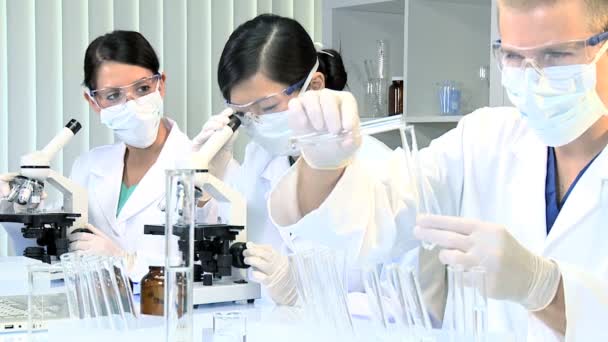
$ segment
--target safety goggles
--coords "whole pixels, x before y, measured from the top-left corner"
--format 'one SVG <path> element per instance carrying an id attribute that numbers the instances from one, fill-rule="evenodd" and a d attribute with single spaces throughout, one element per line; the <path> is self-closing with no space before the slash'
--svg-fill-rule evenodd
<path id="1" fill-rule="evenodd" d="M 281 112 L 287 109 L 289 100 L 294 93 L 299 90 L 303 90 L 306 91 L 312 80 L 313 76 L 318 69 L 319 65 L 318 58 L 313 67 L 305 79 L 291 85 L 279 92 L 266 96 L 245 104 L 236 104 L 226 100 L 227 106 L 233 109 L 237 113 L 243 114 L 247 118 L 251 120 L 256 120 L 257 117 L 261 115 Z"/>
<path id="2" fill-rule="evenodd" d="M 129 98 L 136 99 L 147 95 L 154 92 L 159 89 L 159 81 L 161 78 L 161 74 L 157 74 L 144 78 L 143 78 L 128 85 L 120 87 L 110 87 L 89 91 L 89 94 L 92 100 L 102 109 L 125 104 Z"/>
<path id="3" fill-rule="evenodd" d="M 593 36 L 587 39 L 574 40 L 558 43 L 554 43 L 528 48 L 519 48 L 511 45 L 503 44 L 501 40 L 497 40 L 492 46 L 494 55 L 501 70 L 508 68 L 520 68 L 523 70 L 530 67 L 534 69 L 541 75 L 546 68 L 588 64 L 594 61 L 603 45 L 601 43 L 608 39 L 608 31 Z"/>
<path id="4" fill-rule="evenodd" d="M 302 88 L 307 79 L 304 79 L 296 83 L 287 87 L 281 91 L 255 100 L 245 104 L 234 104 L 227 100 L 226 101 L 227 106 L 233 109 L 235 112 L 248 113 L 252 114 L 256 116 L 284 111 L 290 98 L 294 93 Z"/>

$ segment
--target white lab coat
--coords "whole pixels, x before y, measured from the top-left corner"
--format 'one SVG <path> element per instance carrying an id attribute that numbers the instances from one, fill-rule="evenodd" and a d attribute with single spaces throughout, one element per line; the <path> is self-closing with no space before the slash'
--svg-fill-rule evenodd
<path id="1" fill-rule="evenodd" d="M 361 247 L 364 239 L 372 240 L 372 234 L 366 234 L 365 229 L 367 225 L 360 223 L 347 231 L 335 231 L 318 222 L 305 226 L 305 229 L 281 229 L 269 219 L 268 202 L 271 191 L 285 174 L 294 174 L 295 165 L 291 168 L 288 157 L 283 156 L 273 157 L 255 142 L 250 142 L 246 148 L 245 156 L 242 166 L 232 160 L 227 169 L 224 181 L 231 185 L 240 192 L 244 194 L 247 200 L 247 240 L 262 244 L 268 244 L 284 254 L 295 251 L 293 249 L 304 249 L 317 245 L 322 245 L 342 249 L 358 258 L 364 252 Z M 392 151 L 382 143 L 371 137 L 365 137 L 354 162 L 362 165 L 363 170 L 369 177 L 373 177 L 373 170 L 391 155 Z M 381 236 L 375 236 L 372 244 L 383 244 L 390 247 L 394 238 L 394 231 L 388 231 Z M 280 198 L 281 201 L 287 202 L 293 206 L 298 206 L 294 198 Z M 224 223 L 227 219 L 226 209 L 220 209 L 218 213 Z M 390 248 L 383 248 L 384 252 Z"/>
<path id="2" fill-rule="evenodd" d="M 423 173 L 438 198 L 442 214 L 474 218 L 505 225 L 516 239 L 532 252 L 556 260 L 562 273 L 565 293 L 567 324 L 566 341 L 593 341 L 608 340 L 608 331 L 604 325 L 608 321 L 608 231 L 605 227 L 608 217 L 608 148 L 603 151 L 578 182 L 561 211 L 549 235 L 546 234 L 545 211 L 545 185 L 547 148 L 528 127 L 515 108 L 483 108 L 465 117 L 456 128 L 432 142 L 430 147 L 421 151 Z M 387 169 L 400 170 L 387 173 L 382 181 L 387 191 L 378 191 L 381 186 L 376 179 L 366 179 L 360 176 L 357 164 L 350 166 L 330 196 L 322 206 L 297 222 L 295 227 L 307 222 L 325 222 L 334 229 L 347 229 L 360 218 L 379 230 L 398 228 L 396 245 L 401 245 L 400 251 L 410 248 L 411 230 L 414 224 L 411 206 L 407 205 L 410 196 L 404 181 L 403 154 L 399 148 L 387 163 Z M 509 331 L 528 341 L 559 341 L 564 339 L 515 303 L 489 300 L 489 327 L 491 331 Z M 445 301 L 445 282 L 444 269 L 433 256 L 436 252 L 422 252 L 420 264 L 427 302 L 430 294 L 430 306 L 437 316 L 437 304 Z M 293 185 L 275 189 L 287 195 L 295 191 Z M 387 221 L 385 202 L 392 204 L 392 220 Z M 367 216 L 369 211 L 375 211 L 373 219 Z M 361 209 L 361 202 L 365 202 L 368 206 Z M 279 216 L 271 210 L 272 218 Z"/>
<path id="3" fill-rule="evenodd" d="M 137 186 L 117 217 L 116 213 L 122 180 L 126 147 L 122 142 L 95 148 L 79 157 L 73 165 L 71 178 L 87 189 L 89 196 L 89 222 L 112 238 L 126 251 L 130 253 L 137 252 L 136 262 L 130 275 L 132 281 L 137 282 L 147 273 L 149 265 L 164 265 L 164 236 L 144 235 L 144 224 L 165 224 L 165 214 L 158 207 L 159 202 L 164 198 L 165 190 L 165 170 L 178 168 L 180 162 L 184 157 L 184 153 L 189 153 L 192 147 L 190 139 L 180 130 L 176 123 L 168 119 L 163 119 L 163 123 L 170 127 L 170 132 L 157 160 L 147 172 Z"/>

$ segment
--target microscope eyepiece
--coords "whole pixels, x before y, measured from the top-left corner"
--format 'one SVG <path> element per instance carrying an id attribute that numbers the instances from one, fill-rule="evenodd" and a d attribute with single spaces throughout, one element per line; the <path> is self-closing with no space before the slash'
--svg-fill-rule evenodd
<path id="1" fill-rule="evenodd" d="M 80 123 L 75 119 L 71 119 L 66 125 L 65 127 L 69 129 L 73 132 L 74 135 L 77 134 L 82 127 Z"/>
<path id="2" fill-rule="evenodd" d="M 241 124 L 241 122 L 240 118 L 236 115 L 235 116 L 234 114 L 229 116 L 229 120 L 230 120 L 227 126 L 231 128 L 234 133 L 240 126 Z"/>

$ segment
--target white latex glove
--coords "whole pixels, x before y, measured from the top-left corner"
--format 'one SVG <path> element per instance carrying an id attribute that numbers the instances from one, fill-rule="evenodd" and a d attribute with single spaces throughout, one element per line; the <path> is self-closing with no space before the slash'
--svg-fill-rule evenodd
<path id="1" fill-rule="evenodd" d="M 6 199 L 10 193 L 11 189 L 9 183 L 14 179 L 17 174 L 15 173 L 10 173 L 6 174 L 0 174 L 0 212 L 8 212 L 11 206 L 13 204 L 9 202 Z"/>
<path id="2" fill-rule="evenodd" d="M 6 174 L 0 174 L 0 199 L 7 197 L 10 193 L 11 189 L 9 183 L 19 174 L 15 173 L 8 173 Z"/>
<path id="3" fill-rule="evenodd" d="M 193 145 L 191 150 L 196 153 L 210 137 L 216 131 L 221 129 L 229 123 L 229 116 L 235 112 L 232 109 L 226 108 L 219 114 L 211 116 L 207 122 L 204 125 L 201 131 L 192 141 Z M 238 129 L 209 163 L 209 172 L 216 177 L 222 180 L 228 163 L 232 160 L 234 143 L 238 135 Z"/>
<path id="4" fill-rule="evenodd" d="M 10 211 L 11 204 L 15 213 L 20 213 L 25 212 L 29 209 L 35 209 L 39 207 L 44 201 L 47 197 L 47 193 L 44 191 L 42 192 L 39 203 L 31 203 L 28 205 L 21 205 L 15 202 L 13 203 L 8 202 L 5 198 L 9 195 L 11 190 L 10 183 L 19 173 L 9 173 L 5 174 L 0 174 L 0 212 Z"/>
<path id="5" fill-rule="evenodd" d="M 328 89 L 323 89 L 319 91 L 308 91 L 289 101 L 289 126 L 298 135 L 318 132 L 322 133 L 331 132 L 329 133 L 352 132 L 346 138 L 331 142 L 315 145 L 302 146 L 302 155 L 307 163 L 314 169 L 340 169 L 349 164 L 361 143 L 359 128 L 360 124 L 356 100 L 351 93 L 343 91 L 336 91 Z"/>
<path id="6" fill-rule="evenodd" d="M 90 224 L 87 224 L 85 228 L 90 230 L 93 233 L 85 233 L 83 232 L 73 233 L 69 235 L 70 243 L 70 251 L 80 251 L 87 254 L 122 257 L 126 256 L 126 252 L 113 240 L 102 231 Z"/>
<path id="7" fill-rule="evenodd" d="M 297 294 L 294 281 L 289 268 L 289 262 L 287 257 L 280 254 L 269 245 L 259 245 L 251 242 L 247 242 L 247 249 L 243 252 L 245 264 L 252 266 L 253 270 L 252 274 L 255 280 L 265 286 L 274 302 L 280 305 L 294 305 L 297 300 Z"/>
<path id="8" fill-rule="evenodd" d="M 476 266 L 482 266 L 486 269 L 487 292 L 489 297 L 502 300 L 508 300 L 519 303 L 524 306 L 527 310 L 536 311 L 546 308 L 552 301 L 557 291 L 561 277 L 558 265 L 553 261 L 534 254 L 525 248 L 501 225 L 474 220 L 455 217 L 437 216 L 419 216 L 414 231 L 416 238 L 433 243 L 442 249 L 439 253 L 439 258 L 442 263 L 452 265 L 463 265 L 466 269 Z"/>

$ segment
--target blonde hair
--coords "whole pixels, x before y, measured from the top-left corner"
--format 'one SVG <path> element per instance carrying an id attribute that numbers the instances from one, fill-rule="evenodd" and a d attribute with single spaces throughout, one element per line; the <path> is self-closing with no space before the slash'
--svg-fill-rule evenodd
<path id="1" fill-rule="evenodd" d="M 546 5 L 550 6 L 562 1 L 583 1 L 585 5 L 591 30 L 601 32 L 608 31 L 608 0 L 499 0 L 499 8 L 502 6 L 512 8 L 525 10 L 535 8 L 539 6 Z"/>

